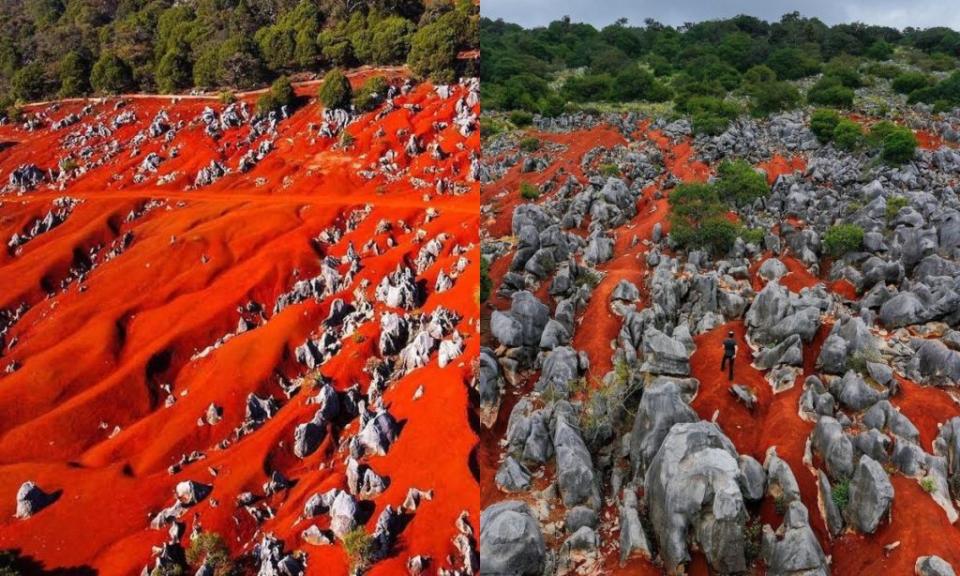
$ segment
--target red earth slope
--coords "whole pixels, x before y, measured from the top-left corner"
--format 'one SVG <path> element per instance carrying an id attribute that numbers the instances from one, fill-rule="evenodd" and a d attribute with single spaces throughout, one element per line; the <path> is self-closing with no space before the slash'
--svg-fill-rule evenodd
<path id="1" fill-rule="evenodd" d="M 322 110 L 312 101 L 280 123 L 273 150 L 248 173 L 231 173 L 209 186 L 188 190 L 198 170 L 216 159 L 233 170 L 246 148 L 239 144 L 249 128 L 227 129 L 218 141 L 205 134 L 196 119 L 205 107 L 224 108 L 214 99 L 135 98 L 125 105 L 137 119 L 109 136 L 126 145 L 120 152 L 59 190 L 45 185 L 25 193 L 0 194 L 0 239 L 28 230 L 62 195 L 80 200 L 63 223 L 15 250 L 0 250 L 0 310 L 27 309 L 8 329 L 0 363 L 18 368 L 0 375 L 0 548 L 17 548 L 46 568 L 89 567 L 103 574 L 134 574 L 151 560 L 151 547 L 167 539 L 166 530 L 149 529 L 149 515 L 171 504 L 176 483 L 190 479 L 213 485 L 212 495 L 188 511 L 182 520 L 222 534 L 236 555 L 270 531 L 285 541 L 287 549 L 308 552 L 308 574 L 347 573 L 347 559 L 342 547 L 304 544 L 299 533 L 311 523 L 298 520 L 305 500 L 314 493 L 345 485 L 344 453 L 329 436 L 317 452 L 301 460 L 292 451 L 294 426 L 310 419 L 317 407 L 306 405 L 307 390 L 287 400 L 277 382 L 305 375 L 292 352 L 322 325 L 335 295 L 346 299 L 365 282 L 375 313 L 321 370 L 339 391 L 371 381 L 363 365 L 378 352 L 379 316 L 387 307 L 373 298 L 373 288 L 402 262 L 415 260 L 424 242 L 443 233 L 448 237 L 436 262 L 419 275 L 429 288 L 420 312 L 446 307 L 462 317 L 457 327 L 466 342 L 463 354 L 441 370 L 436 360 L 390 384 L 382 399 L 403 429 L 387 454 L 367 462 L 390 483 L 372 502 L 367 532 L 387 505 L 399 508 L 409 487 L 435 491 L 406 524 L 391 556 L 375 565 L 371 575 L 403 572 L 408 557 L 421 554 L 440 566 L 459 555 L 452 542 L 458 517 L 465 510 L 473 526 L 479 526 L 478 480 L 470 465 L 477 438 L 469 419 L 469 389 L 478 348 L 478 185 L 467 178 L 472 155 L 479 147 L 479 130 L 464 138 L 453 121 L 456 101 L 467 94 L 462 85 L 442 99 L 431 85 L 422 85 L 396 99 L 397 108 L 382 117 L 369 113 L 348 127 L 355 144 L 345 148 L 316 134 Z M 0 182 L 24 162 L 51 169 L 65 153 L 65 134 L 117 115 L 113 101 L 97 102 L 80 123 L 58 131 L 1 126 Z M 349 289 L 321 300 L 309 299 L 272 315 L 274 302 L 298 280 L 316 276 L 323 256 L 342 257 L 351 241 L 358 250 L 373 238 L 382 253 L 366 253 Z M 217 447 L 242 422 L 248 394 L 276 397 L 282 406 L 261 428 L 222 449 Z M 244 490 L 259 494 L 274 469 L 296 484 L 266 499 L 275 515 L 260 525 L 233 501 Z M 14 520 L 15 493 L 26 479 L 49 491 L 62 491 L 57 501 L 29 519 Z M 171 143 L 149 138 L 133 156 L 129 142 L 163 108 L 171 123 L 185 122 Z M 138 185 L 132 177 L 150 151 L 167 157 L 174 146 L 180 154 L 161 163 L 158 175 L 175 175 L 170 183 L 160 185 L 155 176 Z M 263 320 L 204 355 L 197 354 L 236 329 L 244 306 L 251 300 L 264 305 Z M 462 256 L 453 247 L 462 247 L 469 264 L 447 292 L 432 290 L 440 271 L 450 274 Z M 443 153 L 407 156 L 402 149 L 412 133 L 425 149 L 436 144 Z M 377 170 L 378 159 L 392 149 L 402 175 L 392 176 Z M 196 424 L 212 402 L 223 408 L 223 421 L 213 426 Z M 207 455 L 171 476 L 167 468 L 195 449 Z M 316 241 L 317 236 L 332 225 L 346 232 L 336 245 Z M 55 120 L 81 111 L 85 103 L 71 101 L 49 115 Z M 369 204 L 370 212 L 352 231 L 344 223 Z M 110 259 L 108 249 L 126 236 L 126 248 Z M 391 233 L 374 230 L 381 218 L 394 224 Z M 340 440 L 358 431 L 355 421 L 339 434 Z M 442 195 L 432 185 L 440 178 L 450 185 Z M 167 384 L 176 402 L 165 406 Z M 84 275 L 76 272 L 91 262 L 96 265 Z M 374 178 L 358 174 L 373 167 Z"/>

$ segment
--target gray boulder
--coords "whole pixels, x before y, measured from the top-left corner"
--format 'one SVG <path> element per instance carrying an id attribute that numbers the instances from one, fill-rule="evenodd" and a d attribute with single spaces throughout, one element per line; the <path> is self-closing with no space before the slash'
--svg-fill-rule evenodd
<path id="1" fill-rule="evenodd" d="M 482 576 L 541 576 L 545 566 L 546 549 L 539 525 L 527 504 L 519 501 L 504 501 L 490 506 L 481 512 L 480 557 L 480 572 Z"/>
<path id="2" fill-rule="evenodd" d="M 894 497 L 894 489 L 886 473 L 880 464 L 865 454 L 861 457 L 849 486 L 849 501 L 845 511 L 847 522 L 862 533 L 871 534 L 875 532 L 882 519 L 889 515 Z"/>
<path id="3" fill-rule="evenodd" d="M 700 418 L 688 403 L 698 389 L 699 383 L 696 379 L 679 379 L 664 377 L 658 377 L 646 386 L 639 404 L 630 436 L 630 458 L 634 476 L 645 474 L 648 466 L 659 450 L 664 439 L 675 424 L 697 422 Z"/>
<path id="4" fill-rule="evenodd" d="M 652 526 L 659 543 L 659 549 L 665 568 L 671 573 L 690 560 L 687 540 L 693 540 L 703 552 L 711 569 L 722 574 L 746 571 L 744 524 L 747 515 L 740 487 L 740 473 L 738 455 L 732 443 L 713 422 L 701 422 L 674 424 L 647 470 L 645 480 L 645 496 Z"/>
<path id="5" fill-rule="evenodd" d="M 917 559 L 915 566 L 915 572 L 916 576 L 955 576 L 955 572 L 950 564 L 938 556 L 922 556 Z"/>
<path id="6" fill-rule="evenodd" d="M 16 497 L 16 510 L 15 517 L 19 519 L 29 518 L 50 504 L 55 500 L 54 496 L 45 492 L 41 489 L 32 481 L 26 481 L 19 487 Z"/>
<path id="7" fill-rule="evenodd" d="M 649 327 L 644 333 L 642 342 L 643 356 L 643 363 L 641 367 L 641 371 L 659 374 L 682 376 L 687 376 L 690 372 L 690 352 L 681 340 L 670 337 L 653 327 Z"/>
<path id="8" fill-rule="evenodd" d="M 503 491 L 508 493 L 524 491 L 530 489 L 531 476 L 528 470 L 512 456 L 507 456 L 496 473 L 495 480 L 498 487 Z"/>
<path id="9" fill-rule="evenodd" d="M 766 564 L 768 576 L 829 576 L 829 566 L 825 555 L 809 523 L 808 511 L 800 501 L 792 501 L 787 509 L 782 524 L 775 534 L 769 525 L 764 527 L 762 554 Z"/>

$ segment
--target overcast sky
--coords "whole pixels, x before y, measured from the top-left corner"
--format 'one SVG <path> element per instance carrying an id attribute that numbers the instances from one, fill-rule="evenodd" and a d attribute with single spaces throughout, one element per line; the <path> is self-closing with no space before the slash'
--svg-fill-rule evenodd
<path id="1" fill-rule="evenodd" d="M 808 0 L 801 2 L 786 0 L 512 0 L 481 0 L 481 13 L 488 18 L 499 18 L 529 27 L 544 25 L 564 15 L 569 15 L 574 21 L 588 22 L 600 27 L 611 23 L 620 17 L 627 17 L 632 24 L 642 25 L 644 19 L 651 17 L 666 24 L 674 25 L 741 14 L 749 14 L 769 21 L 778 20 L 782 14 L 797 10 L 805 16 L 819 18 L 828 24 L 857 21 L 900 28 L 909 26 L 920 27 L 947 26 L 960 30 L 960 9 L 955 0 Z"/>

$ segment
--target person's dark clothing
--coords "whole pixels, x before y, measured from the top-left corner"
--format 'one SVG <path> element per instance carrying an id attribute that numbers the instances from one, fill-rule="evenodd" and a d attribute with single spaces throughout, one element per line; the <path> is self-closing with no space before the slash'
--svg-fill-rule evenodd
<path id="1" fill-rule="evenodd" d="M 733 338 L 729 337 L 723 341 L 724 353 L 721 365 L 721 372 L 729 366 L 728 378 L 731 382 L 733 380 L 734 366 L 734 361 L 736 349 L 736 342 Z"/>

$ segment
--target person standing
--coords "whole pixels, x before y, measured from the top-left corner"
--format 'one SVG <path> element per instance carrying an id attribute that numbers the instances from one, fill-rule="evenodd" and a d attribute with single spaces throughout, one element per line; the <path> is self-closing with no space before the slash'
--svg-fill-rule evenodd
<path id="1" fill-rule="evenodd" d="M 734 369 L 734 362 L 737 349 L 737 345 L 733 331 L 729 331 L 727 337 L 723 342 L 724 352 L 721 364 L 721 372 L 729 366 L 729 370 L 728 377 L 729 381 L 733 381 Z"/>

